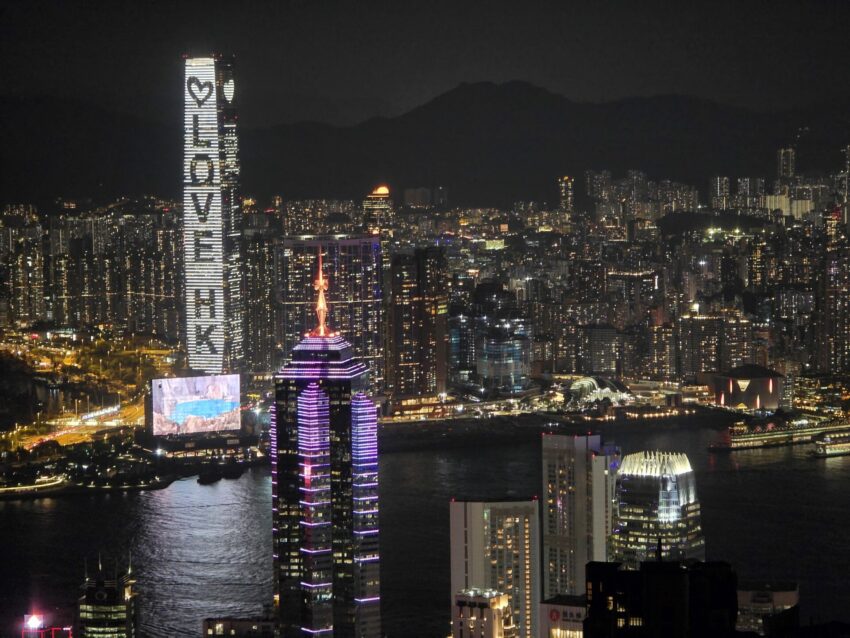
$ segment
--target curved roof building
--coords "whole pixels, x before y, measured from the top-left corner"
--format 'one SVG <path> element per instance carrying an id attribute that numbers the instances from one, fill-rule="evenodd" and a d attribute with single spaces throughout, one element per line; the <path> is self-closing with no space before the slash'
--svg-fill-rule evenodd
<path id="1" fill-rule="evenodd" d="M 612 543 L 613 559 L 637 570 L 641 561 L 656 560 L 660 543 L 662 560 L 705 560 L 705 546 L 701 525 L 700 508 L 696 491 L 695 476 L 686 454 L 656 451 L 645 451 L 627 455 L 623 459 L 618 473 L 616 493 L 617 506 Z"/>

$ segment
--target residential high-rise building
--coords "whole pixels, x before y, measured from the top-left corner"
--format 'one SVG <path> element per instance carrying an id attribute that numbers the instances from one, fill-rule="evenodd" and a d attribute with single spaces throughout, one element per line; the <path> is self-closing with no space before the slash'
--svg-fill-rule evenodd
<path id="1" fill-rule="evenodd" d="M 448 335 L 447 331 L 448 299 L 446 264 L 443 250 L 437 246 L 414 250 L 413 254 L 401 253 L 393 256 L 390 273 L 389 310 L 388 322 L 390 338 L 387 349 L 387 386 L 394 396 L 431 395 L 446 391 L 448 364 Z"/>
<path id="2" fill-rule="evenodd" d="M 82 588 L 82 595 L 78 601 L 75 636 L 82 638 L 135 638 L 136 634 L 135 578 L 130 567 L 121 575 L 106 573 L 99 559 L 97 572 L 92 576 L 86 575 Z"/>
<path id="3" fill-rule="evenodd" d="M 506 594 L 493 590 L 467 589 L 457 593 L 455 597 L 455 605 L 452 616 L 452 638 L 515 638 L 517 634 L 513 621 L 509 598 Z"/>
<path id="4" fill-rule="evenodd" d="M 705 545 L 701 525 L 700 506 L 697 498 L 694 472 L 685 454 L 654 451 L 624 455 L 618 474 L 616 495 L 617 505 L 612 542 L 613 559 L 636 569 L 642 561 L 650 560 L 660 552 L 660 557 L 669 560 L 705 559 Z"/>
<path id="5" fill-rule="evenodd" d="M 704 315 L 695 313 L 681 316 L 678 327 L 679 339 L 680 376 L 688 380 L 693 380 L 699 372 L 715 372 L 721 370 L 721 345 L 723 334 L 723 318 L 718 315 Z"/>
<path id="6" fill-rule="evenodd" d="M 817 338 L 816 361 L 818 370 L 826 374 L 850 371 L 850 300 L 847 293 L 850 288 L 850 249 L 840 229 L 840 210 L 835 210 L 825 215 L 826 244 L 817 283 L 817 293 L 816 332 Z"/>
<path id="7" fill-rule="evenodd" d="M 26 327 L 46 318 L 43 252 L 43 231 L 35 211 L 20 207 L 5 210 L 0 219 L 0 298 L 0 304 L 8 310 L 6 323 L 17 326 Z"/>
<path id="8" fill-rule="evenodd" d="M 303 235 L 285 237 L 275 245 L 276 323 L 276 340 L 285 356 L 289 356 L 295 346 L 312 325 L 313 287 L 316 253 L 321 250 L 329 279 L 334 283 L 327 296 L 329 322 L 352 344 L 355 354 L 370 367 L 369 381 L 371 395 L 383 393 L 385 357 L 384 349 L 383 260 L 380 240 L 376 237 L 363 235 Z"/>
<path id="9" fill-rule="evenodd" d="M 791 147 L 782 148 L 777 151 L 777 177 L 780 183 L 789 181 L 796 176 L 796 153 L 795 148 Z"/>
<path id="10" fill-rule="evenodd" d="M 456 592 L 472 588 L 497 590 L 506 594 L 513 612 L 519 638 L 532 638 L 536 636 L 537 617 L 539 602 L 539 561 L 538 500 L 489 502 L 453 501 L 450 506 L 451 586 L 453 607 Z"/>
<path id="11" fill-rule="evenodd" d="M 186 340 L 189 364 L 193 370 L 206 373 L 217 373 L 240 368 L 243 356 L 243 277 L 240 248 L 241 210 L 238 192 L 240 169 L 238 154 L 236 99 L 232 60 L 218 57 L 186 57 L 185 62 L 184 99 L 183 231 L 186 311 Z"/>
<path id="12" fill-rule="evenodd" d="M 543 596 L 545 600 L 560 594 L 579 594 L 584 592 L 584 568 L 589 561 L 605 561 L 608 557 L 607 548 L 614 521 L 616 476 L 619 460 L 619 450 L 610 445 L 603 445 L 600 435 L 575 436 L 543 434 L 542 443 L 543 483 L 544 502 L 542 539 L 543 543 Z"/>
<path id="13" fill-rule="evenodd" d="M 245 352 L 246 368 L 256 373 L 270 373 L 279 359 L 275 339 L 276 313 L 278 307 L 275 297 L 274 276 L 275 258 L 275 246 L 280 226 L 280 219 L 265 213 L 254 213 L 243 216 L 245 222 L 242 236 L 245 278 Z"/>
<path id="14" fill-rule="evenodd" d="M 368 368 L 355 354 L 352 346 L 340 334 L 327 329 L 328 306 L 324 294 L 328 287 L 319 257 L 316 312 L 319 324 L 293 348 L 289 362 L 275 376 L 275 402 L 271 432 L 274 574 L 281 629 L 285 638 L 308 635 L 349 636 L 360 638 L 381 637 L 378 502 L 377 408 L 366 395 Z"/>
<path id="15" fill-rule="evenodd" d="M 574 211 L 574 181 L 572 177 L 568 176 L 558 177 L 557 181 L 559 200 L 559 211 L 566 216 L 568 216 Z"/>
<path id="16" fill-rule="evenodd" d="M 709 191 L 710 197 L 710 201 L 712 208 L 719 209 L 725 209 L 729 207 L 731 194 L 730 179 L 728 176 L 716 176 L 711 178 Z"/>

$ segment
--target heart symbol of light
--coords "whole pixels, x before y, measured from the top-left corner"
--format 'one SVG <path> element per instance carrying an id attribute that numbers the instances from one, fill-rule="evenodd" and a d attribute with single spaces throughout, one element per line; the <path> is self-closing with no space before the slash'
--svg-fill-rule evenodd
<path id="1" fill-rule="evenodd" d="M 232 79 L 225 82 L 223 86 L 223 93 L 225 98 L 228 103 L 232 103 L 233 98 L 235 90 L 235 85 Z"/>
<path id="2" fill-rule="evenodd" d="M 188 91 L 199 107 L 203 105 L 206 100 L 211 96 L 213 89 L 212 82 L 208 81 L 202 83 L 195 77 L 190 77 L 187 83 Z"/>

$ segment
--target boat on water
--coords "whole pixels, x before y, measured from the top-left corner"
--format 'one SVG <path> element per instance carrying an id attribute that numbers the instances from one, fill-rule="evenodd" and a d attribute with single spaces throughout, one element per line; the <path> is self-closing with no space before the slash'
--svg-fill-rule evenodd
<path id="1" fill-rule="evenodd" d="M 216 466 L 210 466 L 201 470 L 198 476 L 197 482 L 202 485 L 206 485 L 214 483 L 220 480 L 223 476 L 220 468 Z"/>
<path id="2" fill-rule="evenodd" d="M 237 479 L 241 477 L 244 472 L 244 465 L 234 462 L 226 463 L 221 466 L 221 470 L 222 476 L 226 479 Z"/>
<path id="3" fill-rule="evenodd" d="M 820 417 L 807 416 L 787 419 L 759 419 L 748 422 L 740 421 L 733 424 L 719 440 L 708 446 L 711 452 L 726 452 L 744 449 L 751 449 L 812 443 L 818 436 L 837 432 L 850 430 L 850 422 L 843 420 L 830 420 Z"/>
<path id="4" fill-rule="evenodd" d="M 816 438 L 815 443 L 815 449 L 811 452 L 812 456 L 819 458 L 824 458 L 836 456 L 850 455 L 850 425 L 847 429 L 843 431 L 824 434 Z"/>

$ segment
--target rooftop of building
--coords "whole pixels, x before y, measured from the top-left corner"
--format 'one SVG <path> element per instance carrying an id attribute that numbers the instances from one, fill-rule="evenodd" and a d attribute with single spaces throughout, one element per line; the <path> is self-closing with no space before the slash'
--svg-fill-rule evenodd
<path id="1" fill-rule="evenodd" d="M 719 376 L 729 377 L 735 379 L 748 379 L 771 378 L 784 378 L 784 376 L 778 372 L 756 364 L 746 364 L 732 369 Z"/>
<path id="2" fill-rule="evenodd" d="M 667 452 L 655 450 L 656 451 L 645 451 L 624 455 L 619 471 L 621 475 L 640 476 L 650 476 L 659 477 L 669 475 L 677 476 L 693 471 L 688 458 L 684 453 Z"/>

